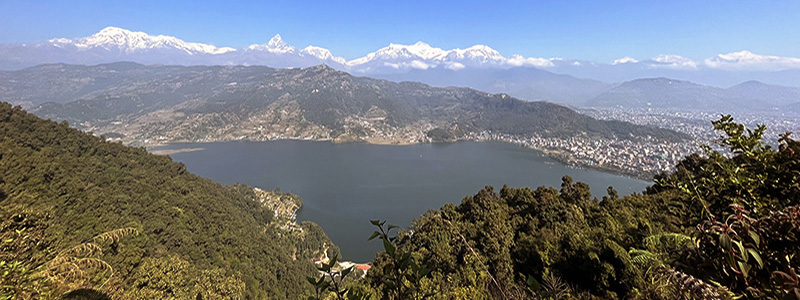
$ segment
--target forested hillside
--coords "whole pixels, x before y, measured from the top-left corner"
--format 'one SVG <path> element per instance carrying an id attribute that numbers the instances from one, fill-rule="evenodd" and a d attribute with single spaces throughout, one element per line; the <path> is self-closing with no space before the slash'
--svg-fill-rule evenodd
<path id="1" fill-rule="evenodd" d="M 273 225 L 273 212 L 258 201 L 253 188 L 241 185 L 226 187 L 187 172 L 183 164 L 174 162 L 168 157 L 149 154 L 144 148 L 135 148 L 112 143 L 68 127 L 65 123 L 47 121 L 5 103 L 0 103 L 0 233 L 3 241 L 0 249 L 1 299 L 24 299 L 53 298 L 67 292 L 83 289 L 97 290 L 115 299 L 292 299 L 309 290 L 305 277 L 316 273 L 310 259 L 327 245 L 332 255 L 338 251 L 317 224 L 304 223 L 299 226 L 304 230 L 286 230 Z"/>
<path id="2" fill-rule="evenodd" d="M 376 232 L 371 238 L 383 244 L 364 280 L 332 263 L 318 267 L 332 276 L 322 278 L 309 261 L 328 246 L 330 258 L 338 252 L 318 226 L 303 222 L 299 231 L 276 227 L 272 211 L 260 202 L 253 188 L 241 185 L 225 187 L 188 173 L 183 165 L 165 157 L 148 154 L 145 150 L 108 142 L 57 123 L 43 120 L 4 103 L 0 107 L 0 236 L 0 266 L 2 299 L 56 298 L 94 295 L 96 299 L 291 299 L 305 297 L 330 299 L 800 299 L 800 280 L 796 274 L 800 263 L 800 144 L 785 133 L 777 150 L 763 143 L 764 126 L 749 130 L 726 116 L 713 123 L 723 134 L 719 143 L 728 149 L 722 153 L 711 149 L 685 158 L 673 173 L 657 176 L 655 184 L 642 193 L 620 198 L 611 186 L 602 201 L 592 197 L 588 186 L 564 176 L 561 188 L 486 188 L 462 201 L 422 215 L 405 231 L 375 220 Z"/>
<path id="3" fill-rule="evenodd" d="M 601 201 L 592 197 L 588 186 L 564 176 L 560 189 L 541 187 L 535 189 L 502 187 L 498 192 L 490 186 L 463 200 L 460 205 L 450 204 L 417 218 L 408 230 L 396 231 L 380 221 L 373 224 L 379 227 L 373 237 L 383 242 L 385 250 L 377 256 L 366 280 L 348 285 L 349 295 L 362 299 L 617 299 L 800 299 L 800 282 L 797 275 L 800 258 L 800 143 L 784 135 L 778 150 L 761 143 L 764 127 L 749 130 L 726 116 L 713 124 L 725 134 L 720 143 L 731 151 L 722 153 L 708 149 L 705 154 L 686 157 L 672 174 L 662 174 L 644 194 L 619 197 L 612 187 Z"/>

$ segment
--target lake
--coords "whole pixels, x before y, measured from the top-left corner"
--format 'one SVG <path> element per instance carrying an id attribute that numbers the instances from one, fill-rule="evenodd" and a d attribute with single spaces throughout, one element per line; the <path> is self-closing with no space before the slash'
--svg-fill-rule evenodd
<path id="1" fill-rule="evenodd" d="M 366 241 L 375 228 L 369 224 L 369 219 L 380 219 L 405 227 L 416 217 L 431 209 L 437 209 L 449 202 L 458 204 L 466 196 L 473 195 L 487 185 L 493 185 L 497 191 L 505 184 L 514 187 L 560 186 L 562 176 L 569 175 L 575 180 L 589 183 L 594 195 L 599 198 L 606 194 L 607 187 L 612 186 L 622 195 L 643 191 L 649 182 L 597 171 L 571 168 L 543 155 L 539 152 L 510 144 L 497 142 L 467 142 L 397 146 L 376 145 L 355 143 L 339 144 L 324 142 L 285 140 L 264 142 L 235 142 L 176 144 L 150 149 L 171 151 L 173 159 L 184 163 L 191 172 L 223 184 L 244 183 L 265 189 L 279 187 L 282 191 L 295 193 L 303 199 L 303 207 L 298 214 L 298 221 L 308 220 L 318 223 L 341 250 L 344 259 L 362 262 L 370 261 L 382 247 L 378 241 Z M 178 148 L 193 150 L 188 152 L 177 152 Z"/>

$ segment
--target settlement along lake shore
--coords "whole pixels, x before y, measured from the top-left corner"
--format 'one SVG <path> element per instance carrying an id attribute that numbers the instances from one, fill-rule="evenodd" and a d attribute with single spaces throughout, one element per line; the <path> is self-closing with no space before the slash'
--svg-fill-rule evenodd
<path id="1" fill-rule="evenodd" d="M 435 141 L 425 135 L 420 134 L 401 136 L 377 136 L 360 139 L 352 138 L 340 138 L 334 139 L 305 137 L 301 138 L 278 136 L 264 141 L 287 140 L 323 141 L 335 143 L 362 143 L 378 145 L 404 146 L 431 143 L 449 143 L 463 141 L 485 142 L 490 141 L 509 143 L 540 152 L 573 168 L 590 169 L 646 180 L 650 180 L 658 173 L 671 170 L 682 157 L 700 151 L 699 144 L 694 142 L 675 142 L 644 138 L 631 139 L 590 137 L 585 135 L 566 138 L 547 138 L 539 136 L 519 136 L 486 132 L 469 134 L 446 141 Z M 165 145 L 185 143 L 189 141 L 149 144 L 148 149 L 158 149 L 150 152 L 160 155 L 170 155 L 183 152 L 202 151 L 202 147 L 194 147 L 178 149 L 160 149 Z M 242 140 L 253 141 L 250 139 L 222 139 L 197 142 L 192 142 L 197 144 Z"/>

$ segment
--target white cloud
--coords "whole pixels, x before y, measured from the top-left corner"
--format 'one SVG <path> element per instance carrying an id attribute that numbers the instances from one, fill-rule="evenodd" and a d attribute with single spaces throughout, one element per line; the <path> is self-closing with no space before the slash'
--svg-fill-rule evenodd
<path id="1" fill-rule="evenodd" d="M 403 65 L 394 63 L 384 62 L 384 66 L 387 66 L 395 69 L 399 69 L 404 66 Z"/>
<path id="2" fill-rule="evenodd" d="M 632 57 L 628 56 L 622 58 L 614 60 L 613 65 L 623 64 L 630 63 L 638 63 L 639 61 Z"/>
<path id="3" fill-rule="evenodd" d="M 720 54 L 713 58 L 709 58 L 704 61 L 707 66 L 714 68 L 741 70 L 762 70 L 773 71 L 789 69 L 795 69 L 800 68 L 800 58 L 790 57 L 785 57 L 766 55 L 760 55 L 746 50 L 744 51 L 734 52 L 726 54 Z"/>
<path id="4" fill-rule="evenodd" d="M 457 62 L 451 62 L 446 64 L 445 68 L 452 70 L 457 70 L 464 69 L 465 67 L 465 65 Z"/>
<path id="5" fill-rule="evenodd" d="M 434 66 L 418 60 L 414 60 L 410 62 L 406 62 L 394 63 L 384 62 L 384 66 L 387 66 L 396 69 L 406 69 L 410 68 L 426 70 Z"/>
<path id="6" fill-rule="evenodd" d="M 554 66 L 551 59 L 530 57 L 524 57 L 520 55 L 513 55 L 505 60 L 507 64 L 513 66 L 527 66 L 546 67 L 550 67 Z"/>
<path id="7" fill-rule="evenodd" d="M 431 66 L 421 61 L 417 60 L 413 60 L 410 64 L 410 67 L 417 69 L 422 69 L 424 70 L 430 68 Z"/>
<path id="8" fill-rule="evenodd" d="M 690 59 L 677 55 L 668 55 L 662 54 L 658 56 L 648 61 L 647 61 L 651 67 L 659 67 L 675 69 L 697 69 L 697 63 Z"/>

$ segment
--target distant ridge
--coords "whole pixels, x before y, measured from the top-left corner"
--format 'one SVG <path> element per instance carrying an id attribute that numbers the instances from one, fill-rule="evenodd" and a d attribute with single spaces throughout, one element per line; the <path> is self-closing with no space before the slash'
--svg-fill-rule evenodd
<path id="1" fill-rule="evenodd" d="M 488 132 L 527 136 L 560 137 L 580 135 L 627 138 L 650 136 L 671 139 L 684 139 L 683 135 L 670 131 L 621 122 L 596 120 L 563 106 L 545 102 L 525 102 L 503 94 L 491 94 L 467 88 L 437 88 L 414 82 L 399 83 L 354 76 L 323 65 L 302 69 L 275 69 L 257 66 L 144 66 L 127 62 L 96 66 L 46 65 L 14 72 L 0 73 L 0 86 L 5 92 L 5 98 L 32 106 L 35 113 L 43 117 L 68 121 L 78 127 L 100 134 L 122 135 L 126 141 L 140 143 L 245 139 L 292 138 L 327 140 L 367 140 L 378 137 L 394 141 L 419 141 L 419 135 L 437 127 L 457 137 Z M 25 84 L 46 81 L 49 85 Z M 17 82 L 5 87 L 2 82 Z"/>
<path id="2" fill-rule="evenodd" d="M 776 110 L 792 103 L 800 102 L 800 88 L 789 87 L 766 84 L 756 81 L 748 81 L 725 89 L 697 84 L 691 82 L 666 78 L 645 78 L 622 83 L 586 102 L 583 106 L 598 107 L 643 108 L 662 108 L 696 110 L 704 110 L 717 112 L 724 111 L 763 111 Z"/>
<path id="3" fill-rule="evenodd" d="M 790 87 L 768 84 L 753 80 L 750 80 L 728 88 L 727 91 L 735 95 L 752 100 L 752 101 L 778 107 L 794 103 L 800 102 L 800 88 L 796 87 Z"/>
<path id="4" fill-rule="evenodd" d="M 129 61 L 147 64 L 188 65 L 263 65 L 277 68 L 306 67 L 323 64 L 355 74 L 373 76 L 433 70 L 504 70 L 514 68 L 537 68 L 560 74 L 608 82 L 619 82 L 642 78 L 665 77 L 696 82 L 704 85 L 729 86 L 748 80 L 755 80 L 776 84 L 800 87 L 800 58 L 758 54 L 745 50 L 719 55 L 699 61 L 674 54 L 661 54 L 651 58 L 635 58 L 626 56 L 611 62 L 597 62 L 557 57 L 531 57 L 514 54 L 504 54 L 488 45 L 477 44 L 461 48 L 443 49 L 421 41 L 411 44 L 393 43 L 357 58 L 347 60 L 323 47 L 312 45 L 302 48 L 287 43 L 280 34 L 276 34 L 265 43 L 246 46 L 238 49 L 199 42 L 189 42 L 173 36 L 156 35 L 110 26 L 88 36 L 75 38 L 58 38 L 26 44 L 0 45 L 0 70 L 15 70 L 46 63 L 95 64 Z M 477 86 L 469 87 L 485 89 Z"/>

